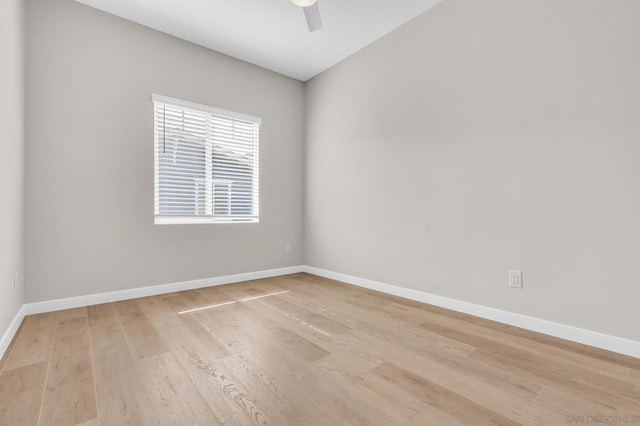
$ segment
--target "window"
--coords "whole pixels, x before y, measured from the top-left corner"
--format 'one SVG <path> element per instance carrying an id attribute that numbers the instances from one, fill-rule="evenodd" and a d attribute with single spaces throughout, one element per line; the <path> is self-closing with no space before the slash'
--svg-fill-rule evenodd
<path id="1" fill-rule="evenodd" d="M 261 119 L 245 115 L 160 96 L 154 94 L 155 158 L 155 224 L 219 223 L 236 222 L 259 222 L 259 129 Z"/>

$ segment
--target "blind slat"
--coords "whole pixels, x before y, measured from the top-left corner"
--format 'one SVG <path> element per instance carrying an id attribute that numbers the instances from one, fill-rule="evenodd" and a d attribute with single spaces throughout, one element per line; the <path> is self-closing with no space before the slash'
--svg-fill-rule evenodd
<path id="1" fill-rule="evenodd" d="M 260 119 L 176 100 L 172 103 L 168 99 L 154 95 L 155 180 L 155 207 L 156 223 L 177 223 L 256 222 L 259 217 L 259 131 Z"/>

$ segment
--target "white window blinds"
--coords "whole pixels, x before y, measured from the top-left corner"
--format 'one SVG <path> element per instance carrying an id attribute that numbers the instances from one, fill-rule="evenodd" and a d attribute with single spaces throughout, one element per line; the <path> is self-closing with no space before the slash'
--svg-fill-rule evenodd
<path id="1" fill-rule="evenodd" d="M 154 94 L 155 158 L 155 224 L 239 222 L 259 222 L 259 127 L 262 120 L 258 118 L 160 96 Z"/>

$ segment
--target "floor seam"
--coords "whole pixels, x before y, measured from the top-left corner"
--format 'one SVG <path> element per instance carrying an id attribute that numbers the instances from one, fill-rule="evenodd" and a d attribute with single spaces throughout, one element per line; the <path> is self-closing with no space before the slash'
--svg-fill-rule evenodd
<path id="1" fill-rule="evenodd" d="M 534 405 L 536 402 L 541 393 L 544 391 L 545 387 L 544 385 L 543 385 L 540 390 L 537 394 L 533 401 L 532 400 L 531 405 Z"/>
<path id="2" fill-rule="evenodd" d="M 89 312 L 87 307 L 87 315 L 86 319 L 87 325 L 87 330 L 89 338 L 89 345 L 91 361 L 92 373 L 93 377 L 94 391 L 96 406 L 96 416 L 99 426 L 100 422 L 100 415 L 98 399 L 97 386 L 97 382 L 96 378 L 94 357 L 92 339 L 91 329 L 89 319 Z"/>
<path id="3" fill-rule="evenodd" d="M 45 399 L 46 395 L 47 384 L 51 365 L 53 348 L 55 344 L 55 340 L 57 332 L 58 325 L 59 313 L 56 313 L 56 317 L 53 336 L 52 337 L 52 341 L 49 353 L 49 355 L 46 374 L 43 387 L 41 402 L 38 415 L 38 420 L 37 424 L 39 425 L 41 422 L 41 418 Z"/>
<path id="4" fill-rule="evenodd" d="M 133 348 L 130 342 L 119 314 L 116 308 L 114 303 L 110 303 L 111 306 L 118 320 L 119 327 L 122 333 L 135 365 L 138 372 L 140 367 L 139 364 L 139 359 L 134 352 Z"/>

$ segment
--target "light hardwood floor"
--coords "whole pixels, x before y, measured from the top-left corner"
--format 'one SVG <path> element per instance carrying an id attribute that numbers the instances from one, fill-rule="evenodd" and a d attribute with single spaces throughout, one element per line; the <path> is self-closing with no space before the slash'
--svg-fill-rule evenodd
<path id="1" fill-rule="evenodd" d="M 0 363 L 0 425 L 126 425 L 212 425 L 219 424 L 240 425 L 375 425 L 594 424 L 597 416 L 616 416 L 617 424 L 640 424 L 640 360 L 626 357 L 431 306 L 305 274 L 287 276 L 132 300 L 27 317 L 5 358 Z"/>

